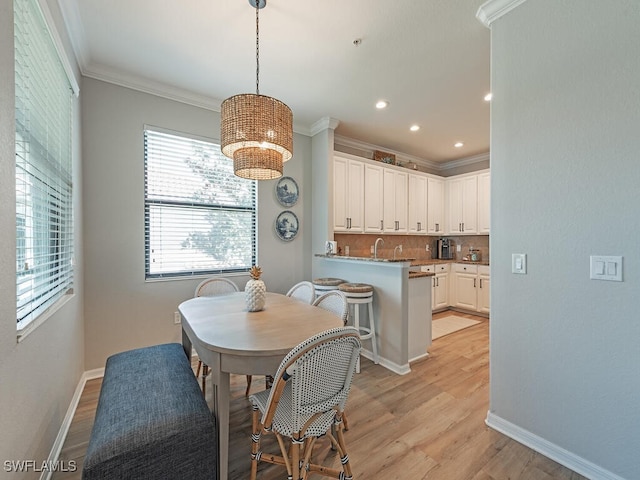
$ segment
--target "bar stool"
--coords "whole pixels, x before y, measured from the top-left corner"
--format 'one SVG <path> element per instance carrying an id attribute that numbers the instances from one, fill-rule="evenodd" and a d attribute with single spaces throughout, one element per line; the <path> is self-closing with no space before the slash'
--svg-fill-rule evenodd
<path id="1" fill-rule="evenodd" d="M 353 319 L 353 326 L 359 331 L 361 340 L 371 340 L 372 346 L 374 364 L 378 364 L 377 346 L 374 317 L 373 312 L 373 286 L 362 283 L 344 283 L 339 286 L 339 290 L 343 292 L 347 298 L 348 306 L 353 305 L 354 312 Z M 368 305 L 369 326 L 361 326 L 359 315 L 360 305 Z M 357 371 L 359 374 L 360 366 L 358 361 Z"/>
<path id="2" fill-rule="evenodd" d="M 316 298 L 329 291 L 338 289 L 339 285 L 347 282 L 343 279 L 335 278 L 317 278 L 312 281 L 313 285 L 315 289 Z"/>

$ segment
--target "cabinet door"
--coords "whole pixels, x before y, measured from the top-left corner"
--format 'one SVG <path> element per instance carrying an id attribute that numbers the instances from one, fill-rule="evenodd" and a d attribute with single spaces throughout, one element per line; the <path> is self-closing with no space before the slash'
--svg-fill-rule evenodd
<path id="1" fill-rule="evenodd" d="M 490 173 L 478 174 L 478 233 L 483 234 L 490 234 Z"/>
<path id="2" fill-rule="evenodd" d="M 395 172 L 395 221 L 397 221 L 398 228 L 397 232 L 408 233 L 408 174 L 404 172 Z"/>
<path id="3" fill-rule="evenodd" d="M 408 185 L 409 190 L 408 211 L 408 232 L 415 234 L 426 234 L 427 230 L 427 178 L 423 176 L 414 174 L 409 174 Z"/>
<path id="4" fill-rule="evenodd" d="M 364 219 L 364 164 L 361 162 L 349 160 L 348 164 L 347 187 L 347 208 L 349 220 L 348 231 L 356 233 L 363 231 Z"/>
<path id="5" fill-rule="evenodd" d="M 340 232 L 347 231 L 348 227 L 347 199 L 348 171 L 347 165 L 349 160 L 338 157 L 334 157 L 333 166 L 333 230 Z"/>
<path id="6" fill-rule="evenodd" d="M 477 175 L 463 178 L 462 187 L 462 214 L 461 218 L 462 222 L 462 233 L 466 233 L 473 234 L 477 233 L 478 198 Z"/>
<path id="7" fill-rule="evenodd" d="M 478 274 L 478 305 L 477 312 L 490 313 L 490 276 L 487 274 Z"/>
<path id="8" fill-rule="evenodd" d="M 454 273 L 455 287 L 455 306 L 457 307 L 475 311 L 477 308 L 477 274 L 457 273 Z"/>
<path id="9" fill-rule="evenodd" d="M 403 172 L 397 172 L 386 167 L 383 172 L 383 220 L 385 233 L 407 233 L 407 205 L 408 197 L 407 193 L 408 175 Z"/>
<path id="10" fill-rule="evenodd" d="M 463 190 L 462 180 L 458 179 L 448 181 L 448 205 L 449 209 L 448 222 L 448 232 L 454 234 L 462 232 L 462 188 Z"/>
<path id="11" fill-rule="evenodd" d="M 382 232 L 383 212 L 383 167 L 366 164 L 364 171 L 365 212 L 364 231 L 367 233 L 378 233 Z"/>
<path id="12" fill-rule="evenodd" d="M 428 234 L 440 234 L 444 233 L 444 182 L 445 181 L 433 178 L 428 178 L 427 183 L 427 220 L 428 224 L 427 231 Z"/>
<path id="13" fill-rule="evenodd" d="M 448 307 L 449 303 L 448 292 L 448 274 L 446 273 L 439 274 L 434 277 L 436 283 L 435 288 L 433 295 L 432 309 L 434 310 Z"/>

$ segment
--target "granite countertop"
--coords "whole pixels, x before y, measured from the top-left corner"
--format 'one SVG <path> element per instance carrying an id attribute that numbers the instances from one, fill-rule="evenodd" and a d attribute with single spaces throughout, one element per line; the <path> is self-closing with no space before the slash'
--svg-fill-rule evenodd
<path id="1" fill-rule="evenodd" d="M 317 257 L 332 259 L 355 260 L 361 261 L 394 263 L 403 262 L 412 262 L 416 260 L 415 258 L 397 257 L 399 258 L 383 258 L 363 257 L 340 255 L 315 254 L 316 258 Z"/>
<path id="2" fill-rule="evenodd" d="M 440 264 L 447 264 L 458 263 L 478 265 L 483 265 L 487 266 L 490 264 L 489 261 L 478 261 L 474 262 L 470 261 L 453 259 L 416 259 L 411 262 L 411 266 L 418 266 Z"/>
<path id="3" fill-rule="evenodd" d="M 435 276 L 435 273 L 429 272 L 409 272 L 409 279 L 424 277 L 428 277 Z"/>

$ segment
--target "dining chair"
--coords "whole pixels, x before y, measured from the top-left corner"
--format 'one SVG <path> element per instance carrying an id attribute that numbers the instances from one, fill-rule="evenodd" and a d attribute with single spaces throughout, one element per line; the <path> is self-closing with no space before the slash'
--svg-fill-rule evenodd
<path id="1" fill-rule="evenodd" d="M 224 278 L 212 277 L 214 278 L 208 278 L 199 283 L 195 290 L 194 297 L 210 296 L 214 296 L 237 292 L 240 291 L 238 286 L 232 281 Z M 208 374 L 208 366 L 199 360 L 196 373 L 196 377 L 199 378 L 201 369 L 202 369 L 202 386 L 203 396 L 206 392 L 206 377 Z M 247 376 L 247 383 L 250 384 L 250 376 Z"/>
<path id="2" fill-rule="evenodd" d="M 330 477 L 344 479 L 353 478 L 344 439 L 342 419 L 361 346 L 358 331 L 352 327 L 339 327 L 319 333 L 293 348 L 282 361 L 275 375 L 272 388 L 252 395 L 250 399 L 253 405 L 252 422 L 251 480 L 256 480 L 258 463 L 263 462 L 283 465 L 287 468 L 288 478 L 303 479 L 314 473 Z M 325 434 L 340 456 L 339 469 L 312 463 L 311 458 L 316 440 Z M 261 451 L 261 435 L 274 434 L 280 449 L 279 455 Z"/>
<path id="3" fill-rule="evenodd" d="M 348 318 L 348 304 L 346 295 L 342 292 L 338 290 L 332 290 L 318 297 L 312 304 L 313 306 L 317 306 L 335 314 L 337 316 L 342 319 L 343 322 L 346 326 Z"/>
<path id="4" fill-rule="evenodd" d="M 306 281 L 301 281 L 295 285 L 288 291 L 286 295 L 304 302 L 310 304 L 315 300 L 315 288 L 312 282 Z"/>

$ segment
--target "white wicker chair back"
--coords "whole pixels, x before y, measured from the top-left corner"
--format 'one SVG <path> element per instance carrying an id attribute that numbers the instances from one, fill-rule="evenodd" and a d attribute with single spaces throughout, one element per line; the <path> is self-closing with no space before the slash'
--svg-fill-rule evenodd
<path id="1" fill-rule="evenodd" d="M 311 282 L 307 281 L 301 281 L 295 285 L 288 291 L 286 295 L 301 301 L 305 303 L 311 304 L 315 299 L 315 287 Z"/>
<path id="2" fill-rule="evenodd" d="M 214 296 L 229 293 L 238 292 L 239 290 L 238 286 L 233 281 L 223 278 L 208 278 L 203 281 L 196 287 L 194 297 L 209 296 Z"/>
<path id="3" fill-rule="evenodd" d="M 337 290 L 333 290 L 322 295 L 315 300 L 312 305 L 317 306 L 333 313 L 341 319 L 345 326 L 347 323 L 349 310 L 346 295 L 342 292 Z"/>

